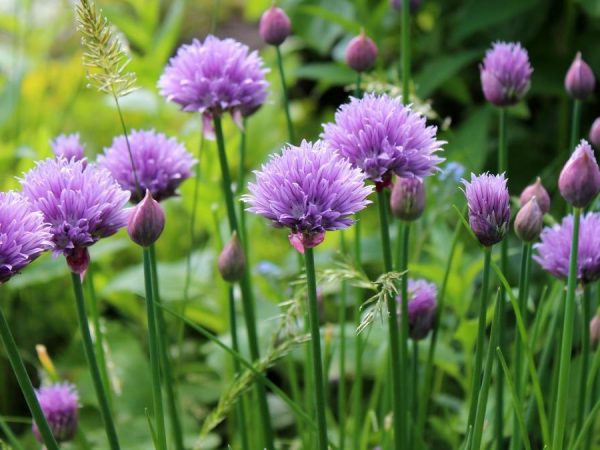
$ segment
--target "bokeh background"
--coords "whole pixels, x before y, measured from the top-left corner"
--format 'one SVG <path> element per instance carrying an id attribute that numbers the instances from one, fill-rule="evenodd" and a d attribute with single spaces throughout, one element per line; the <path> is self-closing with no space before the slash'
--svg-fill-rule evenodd
<path id="1" fill-rule="evenodd" d="M 413 100 L 438 126 L 446 142 L 444 172 L 428 183 L 428 210 L 418 226 L 411 251 L 411 273 L 440 282 L 457 214 L 452 207 L 465 205 L 457 184 L 462 176 L 496 167 L 497 112 L 484 101 L 480 88 L 478 64 L 494 40 L 520 41 L 528 50 L 534 71 L 527 99 L 509 111 L 510 192 L 515 196 L 539 174 L 550 193 L 556 192 L 556 176 L 567 150 L 571 103 L 563 88 L 564 75 L 578 50 L 598 75 L 600 71 L 600 0 L 425 0 L 413 20 Z M 191 229 L 195 180 L 184 183 L 180 197 L 166 202 L 167 228 L 157 247 L 162 298 L 175 308 L 187 304 L 186 317 L 218 333 L 227 332 L 227 289 L 216 273 L 216 258 L 226 232 L 214 143 L 201 140 L 199 116 L 181 112 L 160 97 L 155 84 L 169 58 L 179 45 L 212 33 L 222 37 L 232 37 L 259 51 L 272 71 L 267 75 L 272 87 L 267 103 L 247 121 L 247 152 L 244 170 L 247 176 L 287 140 L 274 49 L 261 43 L 256 22 L 272 0 L 98 0 L 98 5 L 122 35 L 132 59 L 130 68 L 137 73 L 139 89 L 121 101 L 126 122 L 130 129 L 152 128 L 178 138 L 199 160 L 197 216 Z M 91 160 L 122 133 L 112 99 L 87 87 L 71 0 L 0 0 L 0 187 L 4 190 L 19 188 L 15 178 L 33 166 L 35 160 L 51 156 L 49 141 L 60 133 L 79 132 Z M 283 0 L 278 3 L 292 18 L 293 34 L 282 47 L 297 137 L 316 140 L 323 122 L 332 119 L 336 106 L 345 101 L 356 75 L 344 65 L 344 50 L 349 40 L 363 29 L 381 49 L 377 66 L 363 81 L 373 88 L 399 92 L 400 17 L 385 0 Z M 144 410 L 151 395 L 144 338 L 143 280 L 139 253 L 123 232 L 94 246 L 91 252 L 96 289 L 108 338 L 109 361 L 116 391 L 115 402 L 124 448 L 131 450 L 151 448 Z M 47 255 L 0 289 L 0 298 L 33 377 L 37 377 L 35 344 L 44 343 L 63 377 L 76 382 L 82 394 L 82 422 L 89 440 L 102 439 L 102 431 L 82 353 L 68 273 L 64 260 Z M 430 419 L 442 448 L 457 448 L 456 438 L 462 430 L 459 402 L 475 339 L 475 321 L 466 317 L 481 264 L 474 245 L 465 238 L 460 244 L 448 288 L 448 313 L 436 363 L 439 369 L 434 388 L 436 414 Z M 230 379 L 231 367 L 222 353 L 174 320 L 168 320 L 184 412 L 187 439 L 193 443 L 202 421 Z M 262 219 L 248 216 L 252 269 L 256 282 L 262 344 L 266 346 L 281 304 L 290 294 L 296 266 L 284 231 L 274 230 Z M 0 411 L 29 448 L 38 448 L 29 434 L 25 407 L 6 360 L 0 350 Z M 364 236 L 365 269 L 374 276 L 382 271 L 376 233 Z M 335 347 L 335 295 L 340 286 L 323 286 L 325 323 Z M 228 118 L 225 130 L 232 172 L 239 173 L 239 131 Z M 368 338 L 372 350 L 365 371 L 374 373 L 386 351 L 378 329 Z M 318 256 L 321 267 L 328 267 L 339 254 L 339 236 L 331 232 Z M 285 434 L 294 418 L 276 398 L 271 399 L 277 426 Z M 582 129 L 585 134 L 600 110 L 597 96 L 583 107 Z M 220 429 L 203 443 L 203 448 L 223 448 L 226 430 Z M 268 372 L 273 380 L 284 383 L 277 365 Z M 329 378 L 339 377 L 333 351 Z M 371 210 L 362 217 L 368 228 L 376 219 Z M 80 441 L 73 448 L 86 448 Z"/>

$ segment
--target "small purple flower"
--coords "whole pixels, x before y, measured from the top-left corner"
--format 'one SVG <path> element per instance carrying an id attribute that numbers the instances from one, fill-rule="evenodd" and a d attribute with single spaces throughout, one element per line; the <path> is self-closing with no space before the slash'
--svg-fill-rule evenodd
<path id="1" fill-rule="evenodd" d="M 534 246 L 537 252 L 534 258 L 546 271 L 561 279 L 567 279 L 569 270 L 569 263 L 573 231 L 573 216 L 569 215 L 562 220 L 561 224 L 544 228 L 541 234 L 541 242 Z M 584 283 L 590 283 L 600 279 L 600 213 L 587 213 L 581 217 L 578 248 L 577 279 Z"/>
<path id="2" fill-rule="evenodd" d="M 81 252 L 101 238 L 111 236 L 127 223 L 128 213 L 124 208 L 130 196 L 129 192 L 123 191 L 112 177 L 109 172 L 85 161 L 67 160 L 63 158 L 51 158 L 39 162 L 20 180 L 25 197 L 29 199 L 33 208 L 41 211 L 45 219 L 49 223 L 55 252 L 65 254 L 68 263 L 71 257 L 80 260 L 85 257 Z"/>
<path id="3" fill-rule="evenodd" d="M 598 165 L 592 149 L 588 142 L 582 139 L 563 168 L 560 174 L 558 183 L 560 192 L 564 199 L 570 204 L 575 207 L 581 208 L 586 207 L 591 203 L 600 191 L 600 169 Z"/>
<path id="4" fill-rule="evenodd" d="M 413 221 L 419 218 L 423 213 L 425 206 L 425 187 L 423 181 L 417 177 L 408 178 L 398 177 L 393 186 L 390 198 L 390 208 L 394 216 L 405 221 Z"/>
<path id="5" fill-rule="evenodd" d="M 257 183 L 248 183 L 250 194 L 242 198 L 251 206 L 247 209 L 268 219 L 277 227 L 288 227 L 291 231 L 289 235 L 290 242 L 298 251 L 303 252 L 305 248 L 312 248 L 322 242 L 326 231 L 344 229 L 355 223 L 351 216 L 366 207 L 370 203 L 367 199 L 373 188 L 364 184 L 364 175 L 336 152 L 321 141 L 313 143 L 303 141 L 299 147 L 293 146 L 284 147 L 281 154 L 275 155 L 259 171 L 255 171 Z"/>
<path id="6" fill-rule="evenodd" d="M 463 180 L 469 213 L 469 223 L 474 233 L 483 246 L 491 246 L 501 241 L 504 237 L 508 228 L 510 218 L 509 195 L 504 174 L 498 175 L 486 173 L 477 176 L 471 173 L 471 182 Z"/>
<path id="7" fill-rule="evenodd" d="M 437 308 L 437 290 L 434 284 L 428 282 L 422 279 L 408 279 L 408 312 L 409 336 L 415 340 L 420 340 L 425 338 L 434 325 Z M 397 302 L 400 304 L 402 298 L 397 296 Z"/>
<path id="8" fill-rule="evenodd" d="M 518 43 L 495 42 L 487 52 L 483 62 L 480 66 L 480 74 L 483 92 L 488 101 L 497 106 L 508 106 L 516 104 L 524 97 L 530 86 L 530 80 L 533 70 L 530 64 L 527 51 Z"/>
<path id="9" fill-rule="evenodd" d="M 548 193 L 542 184 L 540 177 L 536 177 L 536 182 L 526 187 L 522 192 L 520 196 L 520 207 L 524 207 L 528 203 L 531 198 L 535 197 L 539 207 L 544 215 L 545 214 L 548 213 L 550 209 L 551 201 Z"/>
<path id="10" fill-rule="evenodd" d="M 40 212 L 33 210 L 31 204 L 20 194 L 12 192 L 0 192 L 0 284 L 7 282 L 10 278 L 18 273 L 46 250 L 52 248 L 51 236 L 49 232 L 49 225 L 44 222 L 44 218 Z"/>
<path id="11" fill-rule="evenodd" d="M 276 46 L 281 45 L 290 34 L 291 30 L 291 22 L 285 11 L 273 5 L 273 6 L 263 13 L 259 25 L 259 33 L 263 40 L 268 44 Z"/>
<path id="12" fill-rule="evenodd" d="M 525 242 L 531 242 L 537 239 L 541 232 L 543 225 L 543 217 L 544 213 L 540 207 L 536 197 L 532 197 L 518 212 L 515 218 L 514 227 L 515 232 L 520 239 Z"/>
<path id="13" fill-rule="evenodd" d="M 196 162 L 192 156 L 181 143 L 174 138 L 168 138 L 164 133 L 158 133 L 153 130 L 133 130 L 128 137 L 136 173 L 140 186 L 138 191 L 125 136 L 119 136 L 114 139 L 111 147 L 104 150 L 104 154 L 98 156 L 98 165 L 108 170 L 121 187 L 131 193 L 131 202 L 138 203 L 148 189 L 156 201 L 161 201 L 169 197 L 176 195 L 176 191 L 180 184 L 192 175 L 192 168 Z"/>
<path id="14" fill-rule="evenodd" d="M 600 149 L 600 117 L 596 118 L 592 125 L 590 129 L 589 135 L 589 139 L 592 144 L 596 149 Z"/>
<path id="15" fill-rule="evenodd" d="M 165 227 L 165 215 L 161 205 L 153 198 L 149 190 L 146 190 L 145 196 L 142 201 L 135 206 L 130 214 L 128 222 L 128 233 L 132 241 L 143 247 L 148 247 L 158 240 Z"/>
<path id="16" fill-rule="evenodd" d="M 46 387 L 42 387 L 36 391 L 37 397 L 44 415 L 57 442 L 64 442 L 72 440 L 76 433 L 78 422 L 79 397 L 75 386 L 69 383 L 58 383 Z M 43 443 L 38 427 L 34 422 L 32 430 L 37 440 Z"/>
<path id="17" fill-rule="evenodd" d="M 262 60 L 256 51 L 250 52 L 248 47 L 232 39 L 219 39 L 209 34 L 203 43 L 195 39 L 191 44 L 182 45 L 171 59 L 158 82 L 161 95 L 168 100 L 180 104 L 184 112 L 198 112 L 202 114 L 207 134 L 211 132 L 210 124 L 213 117 L 229 112 L 239 126 L 242 117 L 252 114 L 263 104 L 267 96 L 268 83 L 265 79 L 265 74 L 268 70 L 264 66 Z"/>
<path id="18" fill-rule="evenodd" d="M 69 160 L 73 158 L 76 160 L 80 160 L 85 157 L 84 153 L 85 149 L 84 145 L 81 143 L 79 133 L 67 135 L 62 134 L 56 137 L 55 140 L 51 141 L 51 147 L 54 154 L 58 157 L 63 157 Z"/>
<path id="19" fill-rule="evenodd" d="M 427 177 L 440 169 L 436 166 L 444 159 L 436 155 L 445 142 L 436 140 L 436 127 L 426 125 L 425 117 L 412 111 L 411 106 L 405 106 L 398 100 L 385 95 L 366 94 L 362 99 L 352 98 L 350 103 L 342 105 L 335 114 L 335 123 L 324 124 L 324 131 L 321 136 L 332 148 L 336 150 L 354 166 L 362 170 L 368 178 L 375 182 L 379 190 L 391 185 L 391 175 L 395 174 L 402 177 Z"/>
<path id="20" fill-rule="evenodd" d="M 362 32 L 359 36 L 354 37 L 349 43 L 346 49 L 345 55 L 348 66 L 357 72 L 363 72 L 371 69 L 374 65 L 377 57 L 378 51 L 377 47 L 373 41 Z"/>
<path id="21" fill-rule="evenodd" d="M 595 77 L 593 72 L 589 65 L 583 60 L 580 52 L 578 52 L 567 73 L 565 79 L 565 88 L 567 91 L 574 99 L 585 100 L 592 95 L 595 87 Z"/>
<path id="22" fill-rule="evenodd" d="M 224 280 L 230 282 L 235 282 L 240 280 L 243 276 L 246 265 L 246 260 L 242 244 L 235 231 L 230 240 L 224 247 L 218 259 L 218 270 Z"/>

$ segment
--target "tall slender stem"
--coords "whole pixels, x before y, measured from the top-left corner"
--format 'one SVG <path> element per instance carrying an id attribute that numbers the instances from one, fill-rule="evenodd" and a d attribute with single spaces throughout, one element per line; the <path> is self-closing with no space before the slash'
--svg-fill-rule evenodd
<path id="1" fill-rule="evenodd" d="M 528 274 L 531 257 L 531 243 L 523 242 L 522 253 L 521 268 L 519 284 L 520 283 L 518 300 L 520 313 L 524 317 L 526 310 L 526 305 L 528 292 L 529 278 Z M 523 342 L 518 334 L 515 343 L 515 368 L 514 381 L 516 397 L 519 402 L 523 402 L 523 388 L 522 384 L 523 358 Z M 513 434 L 511 442 L 511 450 L 520 450 L 522 446 L 522 437 L 520 431 L 518 413 L 515 411 L 513 418 Z"/>
<path id="2" fill-rule="evenodd" d="M 355 98 L 360 99 L 362 95 L 361 84 L 362 74 L 361 72 L 357 72 L 356 81 L 355 85 L 354 96 Z"/>
<path id="3" fill-rule="evenodd" d="M 353 416 L 354 420 L 353 437 L 353 450 L 360 450 L 360 438 L 363 420 L 362 401 L 362 355 L 363 341 L 361 333 L 355 333 L 355 375 L 353 387 Z M 357 270 L 361 270 L 362 266 L 361 249 L 361 222 L 357 219 L 354 229 L 354 262 Z M 357 327 L 360 325 L 360 309 L 362 305 L 362 292 L 360 288 L 354 288 L 355 300 L 355 323 Z"/>
<path id="4" fill-rule="evenodd" d="M 408 317 L 408 259 L 410 228 L 410 222 L 405 222 L 402 228 L 402 244 L 399 271 L 404 274 L 401 279 L 401 309 L 400 346 L 401 370 L 403 371 L 402 378 L 403 379 L 401 396 L 405 403 L 402 418 L 404 422 L 406 436 L 401 440 L 403 448 L 409 448 L 412 434 L 408 424 L 408 411 L 412 412 L 415 405 L 407 406 L 410 402 L 411 394 L 411 390 L 415 390 L 415 386 L 410 385 L 410 358 L 408 344 L 408 330 L 409 326 Z M 417 417 L 415 413 L 413 417 Z"/>
<path id="5" fill-rule="evenodd" d="M 135 183 L 136 193 L 140 200 L 142 199 L 144 194 L 141 189 L 134 160 L 131 148 L 129 141 L 128 133 L 123 116 L 118 98 L 113 89 L 113 97 L 117 110 L 127 147 Z"/>
<path id="6" fill-rule="evenodd" d="M 402 100 L 403 104 L 410 104 L 409 91 L 410 84 L 411 60 L 410 27 L 410 1 L 402 1 L 402 8 L 401 16 L 402 23 L 401 32 L 402 70 Z"/>
<path id="7" fill-rule="evenodd" d="M 498 364 L 497 368 L 496 387 L 496 394 L 495 437 L 497 450 L 502 450 L 502 444 L 504 424 L 503 422 L 504 412 L 504 376 L 502 371 L 502 367 Z M 498 160 L 498 172 L 508 174 L 508 154 L 507 145 L 506 108 L 500 108 L 499 113 Z M 500 286 L 499 320 L 500 324 L 498 334 L 498 346 L 504 355 L 506 346 L 505 339 L 505 311 L 506 293 L 503 286 Z M 508 239 L 504 239 L 500 244 L 501 269 L 502 273 L 507 274 L 508 264 Z"/>
<path id="8" fill-rule="evenodd" d="M 225 149 L 225 145 L 222 127 L 221 118 L 215 114 L 214 121 L 214 125 L 218 150 L 218 153 L 222 176 L 222 187 L 225 200 L 229 224 L 231 233 L 236 232 L 240 236 L 231 186 L 231 179 Z M 254 308 L 254 302 L 250 276 L 246 265 L 240 284 L 240 288 L 242 295 L 242 304 L 247 330 L 250 353 L 253 360 L 258 360 L 260 356 Z M 265 387 L 261 384 L 257 384 L 256 387 L 258 398 L 259 408 L 265 442 L 265 447 L 269 450 L 274 450 L 274 441 L 266 395 Z"/>
<path id="9" fill-rule="evenodd" d="M 319 450 L 328 450 L 325 410 L 324 385 L 319 324 L 314 257 L 313 248 L 305 248 L 305 266 L 307 283 L 308 299 L 308 306 L 312 348 L 315 401 L 317 420 Z"/>
<path id="10" fill-rule="evenodd" d="M 411 389 L 411 398 L 412 404 L 410 409 L 414 424 L 416 427 L 416 422 L 418 415 L 418 406 L 419 384 L 418 371 L 419 373 L 419 341 L 416 339 L 412 339 L 412 374 L 410 387 Z M 421 444 L 416 439 L 417 437 L 414 429 L 411 435 L 410 448 L 416 448 Z"/>
<path id="11" fill-rule="evenodd" d="M 579 388 L 579 392 L 576 424 L 575 431 L 579 432 L 582 426 L 585 414 L 587 414 L 589 404 L 586 400 L 586 391 L 587 377 L 589 368 L 590 352 L 590 330 L 589 325 L 592 318 L 592 305 L 591 288 L 587 283 L 584 287 L 584 293 L 582 301 L 582 305 L 583 317 L 581 325 L 582 332 L 581 337 L 581 362 Z"/>
<path id="12" fill-rule="evenodd" d="M 153 243 L 149 248 L 149 252 L 151 267 L 153 297 L 155 304 L 159 306 L 156 310 L 157 334 L 160 363 L 163 372 L 163 385 L 165 389 L 168 410 L 171 424 L 173 440 L 177 450 L 184 450 L 181 422 L 179 416 L 178 400 L 177 393 L 175 389 L 176 385 L 173 375 L 173 371 L 169 354 L 169 346 L 166 323 L 163 310 L 160 306 L 161 302 L 158 278 L 157 263 L 155 246 Z"/>
<path id="13" fill-rule="evenodd" d="M 339 309 L 338 308 L 339 348 L 339 373 L 338 396 L 338 406 L 339 428 L 340 439 L 339 440 L 339 450 L 345 450 L 346 434 L 346 418 L 347 414 L 346 407 L 346 321 L 346 311 L 348 292 L 348 286 L 347 282 L 342 282 Z M 343 254 L 347 254 L 347 248 L 344 230 L 341 230 L 341 246 Z"/>
<path id="14" fill-rule="evenodd" d="M 491 256 L 491 247 L 484 247 L 484 259 L 483 276 L 479 309 L 478 333 L 477 337 L 475 361 L 471 389 L 471 401 L 467 426 L 469 427 L 474 426 L 475 417 L 477 406 L 477 393 L 480 387 L 485 338 L 486 320 L 489 287 Z M 500 306 L 497 306 L 497 310 L 500 311 Z"/>
<path id="15" fill-rule="evenodd" d="M 282 90 L 282 94 L 284 110 L 285 111 L 288 134 L 289 143 L 291 144 L 295 143 L 293 126 L 290 110 L 288 91 L 285 76 L 283 64 L 283 60 L 280 48 L 280 46 L 276 46 L 277 61 L 281 84 Z"/>
<path id="16" fill-rule="evenodd" d="M 162 397 L 161 388 L 160 363 L 159 356 L 159 343 L 157 333 L 156 305 L 154 298 L 152 268 L 150 249 L 144 247 L 143 252 L 144 278 L 145 282 L 146 305 L 150 360 L 152 379 L 152 389 L 154 413 L 154 423 L 157 441 L 158 450 L 166 450 L 167 446 Z"/>
<path id="17" fill-rule="evenodd" d="M 396 299 L 389 295 L 387 303 L 390 355 L 391 368 L 392 372 L 392 408 L 393 412 L 394 448 L 400 450 L 407 447 L 403 445 L 407 436 L 406 419 L 406 412 L 403 403 L 408 399 L 401 397 L 404 390 L 405 378 L 404 374 L 406 367 L 401 367 L 402 356 L 401 351 Z M 384 190 L 377 191 L 377 199 L 379 214 L 384 267 L 386 272 L 391 272 L 393 268 L 387 209 L 387 203 Z"/>
<path id="18" fill-rule="evenodd" d="M 83 343 L 84 351 L 91 374 L 94 387 L 99 404 L 101 415 L 111 450 L 118 450 L 120 448 L 107 397 L 102 380 L 99 367 L 95 357 L 94 348 L 88 324 L 88 319 L 85 307 L 84 297 L 80 274 L 71 273 L 75 296 L 79 325 Z"/>
<path id="19" fill-rule="evenodd" d="M 573 105 L 571 125 L 570 144 L 567 154 L 567 158 L 575 148 L 578 140 L 580 136 L 580 126 L 581 118 L 582 104 L 581 100 L 576 99 L 573 101 Z"/>
<path id="20" fill-rule="evenodd" d="M 20 355 L 17 347 L 4 314 L 0 307 L 0 337 L 4 345 L 7 356 L 30 411 L 39 430 L 47 450 L 58 450 L 59 447 L 47 422 L 39 403 L 32 384 Z"/>
<path id="21" fill-rule="evenodd" d="M 559 370 L 558 387 L 553 425 L 552 450 L 558 450 L 562 449 L 563 445 L 567 408 L 567 403 L 569 388 L 569 383 L 572 343 L 574 319 L 575 307 L 575 294 L 577 283 L 577 267 L 578 253 L 579 231 L 581 212 L 581 208 L 574 208 L 573 213 L 574 217 L 573 222 L 573 234 L 569 265 L 569 271 L 562 338 L 559 362 Z"/>

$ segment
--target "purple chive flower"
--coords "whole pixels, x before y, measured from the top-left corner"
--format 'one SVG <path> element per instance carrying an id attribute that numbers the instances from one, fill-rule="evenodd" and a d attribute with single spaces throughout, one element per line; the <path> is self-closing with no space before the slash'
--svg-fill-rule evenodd
<path id="1" fill-rule="evenodd" d="M 398 100 L 385 95 L 366 94 L 362 99 L 351 98 L 351 102 L 341 106 L 335 115 L 335 123 L 325 124 L 321 137 L 334 149 L 350 161 L 352 165 L 362 170 L 368 178 L 374 181 L 378 189 L 383 189 L 391 183 L 391 175 L 395 174 L 402 177 L 426 177 L 438 170 L 437 165 L 444 159 L 436 155 L 445 142 L 436 140 L 436 127 L 426 125 L 425 117 L 412 111 L 409 106 L 405 106 Z"/>
<path id="2" fill-rule="evenodd" d="M 58 383 L 56 384 L 38 389 L 36 393 L 41 408 L 55 438 L 59 442 L 64 442 L 72 440 L 76 433 L 78 422 L 79 397 L 75 386 L 69 383 Z M 43 441 L 37 426 L 34 421 L 32 430 L 37 440 L 43 444 Z"/>
<path id="3" fill-rule="evenodd" d="M 543 217 L 544 213 L 540 207 L 536 197 L 532 197 L 518 212 L 515 218 L 514 227 L 515 232 L 520 239 L 525 242 L 531 242 L 537 239 L 541 232 L 543 225 Z"/>
<path id="4" fill-rule="evenodd" d="M 268 44 L 276 46 L 281 45 L 290 34 L 291 30 L 291 21 L 285 12 L 280 8 L 273 6 L 263 13 L 259 25 L 259 33 L 262 39 Z"/>
<path id="5" fill-rule="evenodd" d="M 357 72 L 363 72 L 371 69 L 374 65 L 377 57 L 378 51 L 377 47 L 373 41 L 362 32 L 361 34 L 353 38 L 349 43 L 345 51 L 346 62 L 348 66 Z"/>
<path id="6" fill-rule="evenodd" d="M 67 135 L 62 134 L 56 137 L 51 143 L 51 147 L 54 154 L 58 157 L 63 157 L 69 160 L 73 158 L 76 160 L 80 160 L 84 158 L 84 153 L 85 149 L 83 144 L 81 143 L 79 133 Z"/>
<path id="7" fill-rule="evenodd" d="M 165 215 L 161 205 L 153 198 L 149 190 L 147 190 L 144 199 L 134 207 L 129 216 L 128 225 L 128 233 L 133 242 L 143 247 L 148 247 L 158 240 L 164 229 L 165 225 Z"/>
<path id="8" fill-rule="evenodd" d="M 600 117 L 599 117 L 597 118 L 596 118 L 591 127 L 589 134 L 589 139 L 593 146 L 600 150 Z"/>
<path id="9" fill-rule="evenodd" d="M 344 229 L 355 223 L 351 216 L 366 207 L 370 203 L 367 199 L 373 188 L 364 184 L 364 175 L 336 152 L 321 141 L 313 143 L 303 141 L 299 147 L 293 146 L 284 147 L 281 154 L 275 155 L 259 171 L 255 171 L 257 183 L 249 183 L 250 194 L 242 198 L 251 206 L 247 209 L 268 219 L 277 227 L 287 227 L 291 230 L 289 236 L 290 243 L 301 253 L 307 248 L 312 248 L 322 242 L 326 231 Z"/>
<path id="10" fill-rule="evenodd" d="M 168 100 L 180 104 L 184 112 L 201 112 L 206 132 L 210 136 L 213 117 L 229 112 L 239 126 L 242 116 L 252 115 L 266 100 L 268 83 L 265 79 L 265 74 L 268 70 L 264 67 L 263 62 L 256 51 L 250 52 L 248 47 L 232 39 L 219 39 L 209 34 L 203 43 L 195 39 L 191 44 L 182 45 L 166 67 L 158 82 L 161 95 Z"/>
<path id="11" fill-rule="evenodd" d="M 561 279 L 567 279 L 569 270 L 569 262 L 573 231 L 573 216 L 569 215 L 563 219 L 561 223 L 553 226 L 544 228 L 541 234 L 541 242 L 534 245 L 537 253 L 534 258 L 546 271 Z M 587 213 L 582 216 L 580 224 L 578 249 L 577 276 L 578 280 L 584 283 L 590 283 L 600 278 L 600 213 Z"/>
<path id="12" fill-rule="evenodd" d="M 578 52 L 567 73 L 565 79 L 565 88 L 572 97 L 579 100 L 585 100 L 592 95 L 595 87 L 595 77 L 593 72 L 589 65 L 583 60 L 580 52 Z"/>
<path id="13" fill-rule="evenodd" d="M 40 210 L 49 226 L 55 253 L 64 253 L 72 270 L 82 274 L 86 267 L 85 262 L 88 248 L 101 238 L 111 236 L 127 223 L 128 212 L 124 207 L 130 196 L 129 192 L 122 190 L 107 170 L 98 168 L 95 164 L 86 164 L 85 160 L 78 161 L 61 158 L 51 158 L 40 162 L 20 179 L 24 194 L 30 201 L 34 209 Z"/>
<path id="14" fill-rule="evenodd" d="M 434 284 L 428 282 L 422 279 L 408 279 L 408 312 L 409 336 L 415 340 L 420 340 L 425 338 L 433 327 L 437 309 L 437 290 Z M 397 302 L 400 304 L 402 298 L 397 296 Z"/>
<path id="15" fill-rule="evenodd" d="M 174 138 L 168 138 L 164 133 L 158 133 L 153 130 L 133 130 L 128 137 L 137 177 L 140 185 L 138 191 L 125 136 L 119 136 L 114 139 L 111 147 L 104 150 L 104 154 L 98 156 L 98 165 L 108 170 L 121 187 L 131 193 L 131 202 L 136 203 L 141 201 L 145 191 L 149 190 L 155 200 L 160 201 L 175 195 L 180 184 L 192 175 L 192 168 L 196 162 L 192 156 L 181 143 Z"/>
<path id="16" fill-rule="evenodd" d="M 242 278 L 246 264 L 246 260 L 242 244 L 236 233 L 234 232 L 229 242 L 224 247 L 218 259 L 218 270 L 224 280 L 230 282 L 234 282 L 238 281 Z"/>
<path id="17" fill-rule="evenodd" d="M 480 66 L 480 76 L 485 99 L 497 106 L 507 106 L 516 104 L 524 97 L 530 86 L 530 80 L 533 70 L 530 64 L 527 51 L 518 43 L 495 42 L 487 52 L 483 62 Z"/>
<path id="18" fill-rule="evenodd" d="M 536 177 L 536 182 L 526 187 L 522 192 L 520 196 L 520 208 L 524 207 L 529 201 L 531 198 L 535 197 L 539 207 L 544 215 L 549 212 L 550 208 L 551 201 L 549 195 L 543 185 L 542 185 L 540 177 Z"/>
<path id="19" fill-rule="evenodd" d="M 589 205 L 600 191 L 600 171 L 592 149 L 587 141 L 582 139 L 563 168 L 560 174 L 558 183 L 560 192 L 564 199 L 570 204 L 575 207 L 581 208 L 589 206 Z"/>
<path id="20" fill-rule="evenodd" d="M 20 194 L 12 192 L 0 192 L 0 284 L 4 283 L 48 249 L 52 248 L 51 236 L 49 232 L 49 225 L 45 223 L 44 218 L 40 212 L 33 210 L 31 204 Z"/>
<path id="21" fill-rule="evenodd" d="M 474 233 L 482 245 L 491 246 L 501 241 L 506 233 L 510 219 L 509 195 L 504 174 L 498 175 L 485 173 L 478 176 L 471 174 L 471 182 L 463 180 L 469 213 L 469 223 Z"/>
<path id="22" fill-rule="evenodd" d="M 409 221 L 413 221 L 419 218 L 423 213 L 425 206 L 425 187 L 423 181 L 417 177 L 407 178 L 398 177 L 393 186 L 390 198 L 390 208 L 394 216 L 402 220 Z"/>

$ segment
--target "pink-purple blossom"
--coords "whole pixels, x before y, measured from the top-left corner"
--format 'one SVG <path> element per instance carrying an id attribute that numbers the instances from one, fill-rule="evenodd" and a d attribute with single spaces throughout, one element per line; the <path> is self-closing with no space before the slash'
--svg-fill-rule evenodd
<path id="1" fill-rule="evenodd" d="M 409 336 L 415 340 L 420 340 L 425 338 L 434 325 L 437 308 L 437 289 L 435 285 L 423 279 L 408 279 L 408 312 Z M 397 297 L 398 306 L 398 310 L 401 311 L 400 305 L 401 297 Z"/>
<path id="2" fill-rule="evenodd" d="M 63 157 L 67 159 L 73 159 L 79 160 L 84 158 L 85 146 L 81 143 L 79 133 L 67 135 L 62 134 L 56 137 L 51 143 L 51 147 L 54 154 L 58 157 Z"/>
<path id="3" fill-rule="evenodd" d="M 42 387 L 36 391 L 37 397 L 44 415 L 57 442 L 64 442 L 72 440 L 76 434 L 78 422 L 79 396 L 74 385 L 67 383 L 58 383 L 48 386 Z M 37 440 L 43 443 L 38 427 L 34 422 L 32 430 Z"/>

